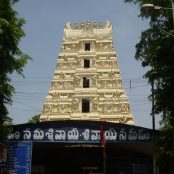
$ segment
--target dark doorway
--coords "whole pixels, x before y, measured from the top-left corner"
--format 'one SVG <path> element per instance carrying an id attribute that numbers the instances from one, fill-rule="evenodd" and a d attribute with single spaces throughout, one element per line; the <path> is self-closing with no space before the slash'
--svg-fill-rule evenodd
<path id="1" fill-rule="evenodd" d="M 90 103 L 88 99 L 82 99 L 82 113 L 89 113 L 90 111 Z"/>
<path id="2" fill-rule="evenodd" d="M 90 43 L 85 43 L 85 51 L 90 51 Z"/>
<path id="3" fill-rule="evenodd" d="M 89 88 L 90 84 L 90 78 L 86 77 L 83 77 L 83 88 Z"/>
<path id="4" fill-rule="evenodd" d="M 84 59 L 84 68 L 90 68 L 90 60 L 88 59 Z"/>
<path id="5" fill-rule="evenodd" d="M 94 147 L 91 145 L 70 144 L 56 143 L 45 143 L 39 142 L 41 143 L 34 143 L 33 145 L 32 166 L 32 174 L 54 174 L 58 173 L 65 174 L 81 174 L 98 173 L 102 173 L 102 151 L 100 146 L 96 145 Z"/>
<path id="6" fill-rule="evenodd" d="M 64 174 L 102 174 L 104 169 L 103 157 L 103 153 L 101 145 L 90 143 L 92 144 L 73 144 L 69 143 L 67 144 L 63 143 L 47 142 L 39 142 L 37 143 L 33 143 L 32 164 L 32 174 L 55 174 L 59 173 Z M 130 144 L 132 143 L 124 144 L 116 144 L 112 143 L 106 145 L 106 174 L 146 174 L 151 173 L 152 165 L 152 157 L 147 154 L 142 153 L 142 148 L 144 147 L 148 148 L 146 144 L 139 146 L 139 144 Z"/>
<path id="7" fill-rule="evenodd" d="M 147 154 L 143 153 L 145 146 L 147 151 L 148 145 L 142 144 L 136 144 L 130 143 L 126 144 L 122 143 L 114 144 L 115 143 L 108 145 L 105 147 L 107 148 L 106 155 L 107 153 L 106 162 L 106 168 L 107 174 L 148 174 L 152 173 L 151 168 L 152 170 L 152 157 Z"/>

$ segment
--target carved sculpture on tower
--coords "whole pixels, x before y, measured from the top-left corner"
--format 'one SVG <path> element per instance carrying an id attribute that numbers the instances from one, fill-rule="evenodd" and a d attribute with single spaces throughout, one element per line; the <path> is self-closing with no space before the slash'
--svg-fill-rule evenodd
<path id="1" fill-rule="evenodd" d="M 83 21 L 79 25 L 75 23 L 72 29 L 70 21 L 65 25 L 62 45 L 61 50 L 58 56 L 56 69 L 48 95 L 45 101 L 40 119 L 40 121 L 72 120 L 90 120 L 112 122 L 130 124 L 134 124 L 129 102 L 124 90 L 123 83 L 118 65 L 116 53 L 113 46 L 112 33 L 112 26 L 109 20 L 104 27 L 100 20 L 98 24 L 94 21 L 93 23 L 87 20 L 86 25 Z"/>

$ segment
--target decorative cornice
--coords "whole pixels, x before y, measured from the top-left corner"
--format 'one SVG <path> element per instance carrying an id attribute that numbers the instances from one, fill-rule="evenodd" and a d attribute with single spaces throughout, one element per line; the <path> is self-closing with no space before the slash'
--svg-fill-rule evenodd
<path id="1" fill-rule="evenodd" d="M 103 24 L 101 20 L 100 22 L 99 20 L 98 25 L 95 20 L 92 24 L 89 20 L 86 22 L 86 24 L 82 21 L 79 25 L 76 21 L 73 26 L 75 27 L 71 27 L 71 22 L 67 22 L 65 25 L 65 29 L 68 30 L 82 30 L 97 29 L 103 29 L 112 27 L 111 24 L 111 22 L 107 20 L 106 23 L 105 27 L 103 27 Z"/>
<path id="2" fill-rule="evenodd" d="M 99 21 L 98 26 L 96 22 L 93 22 L 92 26 L 90 22 L 91 21 L 87 21 L 86 26 L 84 22 L 81 22 L 81 23 L 79 26 L 77 22 L 76 24 L 75 22 L 74 27 L 71 27 L 71 23 L 70 22 L 66 23 L 64 30 L 64 32 L 63 43 L 68 42 L 76 42 L 86 40 L 90 40 L 90 41 L 94 40 L 97 42 L 101 41 L 110 42 L 112 41 L 112 26 L 110 22 L 111 21 L 107 21 L 105 27 L 103 27 L 103 25 L 101 21 Z"/>

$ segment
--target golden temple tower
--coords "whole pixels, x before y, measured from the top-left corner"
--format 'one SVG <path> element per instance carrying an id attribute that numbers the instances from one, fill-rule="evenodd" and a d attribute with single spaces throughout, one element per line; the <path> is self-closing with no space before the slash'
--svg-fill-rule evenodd
<path id="1" fill-rule="evenodd" d="M 120 74 L 116 53 L 114 49 L 112 37 L 112 28 L 111 24 L 108 20 L 103 28 L 101 20 L 97 25 L 96 21 L 91 24 L 88 20 L 86 24 L 83 22 L 79 25 L 75 22 L 73 29 L 70 23 L 65 24 L 62 46 L 57 61 L 57 65 L 49 92 L 47 97 L 46 97 L 40 121 L 72 120 L 88 120 L 103 121 L 119 123 L 134 124 L 129 102 L 124 90 L 123 83 Z"/>

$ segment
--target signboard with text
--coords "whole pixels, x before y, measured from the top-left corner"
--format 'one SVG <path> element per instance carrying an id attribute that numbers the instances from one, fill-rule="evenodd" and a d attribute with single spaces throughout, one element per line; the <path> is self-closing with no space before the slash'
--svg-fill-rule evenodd
<path id="1" fill-rule="evenodd" d="M 42 123 L 36 124 L 27 124 L 23 126 L 14 127 L 12 132 L 11 133 L 8 137 L 9 140 L 14 140 L 19 141 L 17 140 L 28 141 L 40 141 L 63 142 L 78 142 L 97 143 L 101 141 L 100 134 L 100 127 L 102 127 L 104 136 L 106 142 L 128 142 L 126 141 L 133 142 L 147 142 L 151 140 L 152 132 L 150 129 L 139 127 L 127 125 L 119 124 L 108 123 L 102 124 L 98 122 L 89 122 L 88 124 L 85 122 L 64 122 L 61 124 L 58 122 L 57 124 L 53 123 L 53 124 L 45 122 Z"/>
<path id="2" fill-rule="evenodd" d="M 10 171 L 14 174 L 30 174 L 31 172 L 31 161 L 32 147 L 32 143 L 30 142 L 10 142 L 9 146 L 8 155 L 8 167 L 9 171 Z"/>

